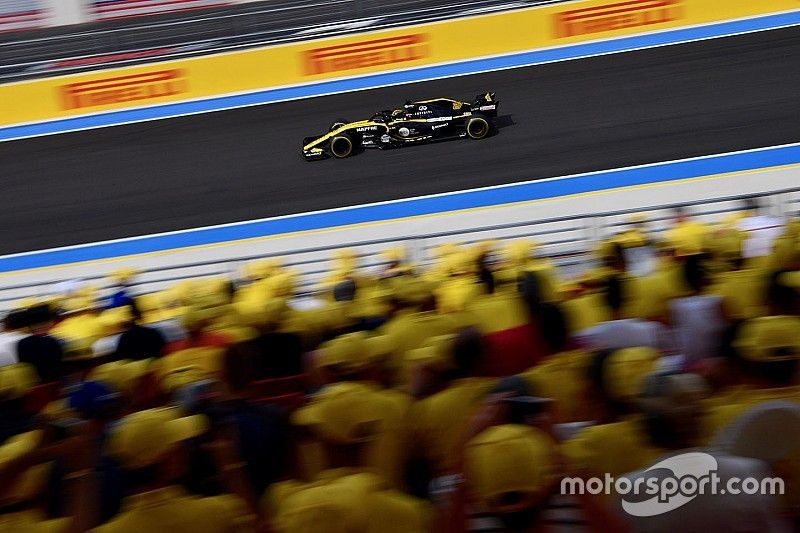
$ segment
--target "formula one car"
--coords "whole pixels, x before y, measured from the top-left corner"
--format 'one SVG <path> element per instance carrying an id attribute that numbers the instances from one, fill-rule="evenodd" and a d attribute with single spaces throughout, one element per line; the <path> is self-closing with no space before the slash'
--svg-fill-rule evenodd
<path id="1" fill-rule="evenodd" d="M 303 138 L 303 157 L 309 161 L 331 158 L 346 158 L 362 148 L 373 148 L 386 149 L 453 138 L 483 139 L 491 133 L 495 127 L 493 121 L 497 116 L 499 103 L 494 93 L 488 92 L 477 96 L 473 104 L 446 98 L 409 102 L 397 109 L 380 111 L 367 120 L 349 122 L 344 120 L 334 122 L 326 134 Z"/>

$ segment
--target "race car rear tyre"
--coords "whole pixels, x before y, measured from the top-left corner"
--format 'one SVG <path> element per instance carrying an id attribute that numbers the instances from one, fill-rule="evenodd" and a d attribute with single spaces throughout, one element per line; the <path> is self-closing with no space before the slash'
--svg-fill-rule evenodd
<path id="1" fill-rule="evenodd" d="M 353 151 L 353 142 L 348 136 L 337 135 L 331 140 L 330 147 L 330 151 L 333 156 L 337 158 L 345 158 L 351 155 Z"/>
<path id="2" fill-rule="evenodd" d="M 473 117 L 467 122 L 466 131 L 468 136 L 473 139 L 483 139 L 490 133 L 490 125 L 488 121 L 481 117 Z"/>

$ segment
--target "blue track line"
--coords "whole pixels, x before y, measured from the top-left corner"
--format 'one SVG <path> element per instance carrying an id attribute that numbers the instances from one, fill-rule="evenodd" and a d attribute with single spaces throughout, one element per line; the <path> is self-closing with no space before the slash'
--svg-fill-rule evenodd
<path id="1" fill-rule="evenodd" d="M 253 238 L 279 235 L 302 231 L 317 230 L 347 225 L 383 221 L 407 217 L 502 205 L 515 202 L 539 200 L 625 187 L 669 182 L 676 180 L 800 163 L 800 145 L 790 145 L 665 163 L 586 174 L 552 180 L 542 180 L 478 190 L 457 192 L 436 196 L 401 200 L 375 205 L 370 205 L 254 221 L 220 227 L 203 228 L 176 233 L 30 253 L 0 256 L 0 272 L 6 272 L 103 259 Z"/>

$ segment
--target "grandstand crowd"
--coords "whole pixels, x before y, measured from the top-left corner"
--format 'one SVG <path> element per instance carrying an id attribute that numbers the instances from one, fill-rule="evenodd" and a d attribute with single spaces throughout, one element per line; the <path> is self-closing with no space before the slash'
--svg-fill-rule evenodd
<path id="1" fill-rule="evenodd" d="M 197 278 L 156 293 L 136 294 L 136 271 L 112 272 L 113 296 L 100 300 L 94 287 L 79 284 L 54 297 L 21 301 L 5 318 L 0 341 L 0 532 L 203 532 L 350 533 L 612 531 L 790 531 L 800 526 L 800 220 L 766 216 L 753 199 L 740 212 L 705 224 L 676 208 L 669 230 L 655 237 L 643 216 L 632 216 L 623 231 L 594 246 L 594 265 L 576 279 L 566 279 L 532 241 L 439 246 L 434 264 L 424 269 L 408 262 L 403 249 L 385 249 L 379 268 L 361 268 L 353 251 L 337 251 L 313 301 L 294 299 L 297 273 L 274 258 L 251 263 L 244 279 Z M 721 478 L 781 476 L 785 494 L 702 494 L 670 512 L 642 518 L 624 511 L 619 494 L 564 494 L 563 478 L 638 476 L 661 459 L 698 450 L 715 457 Z"/>

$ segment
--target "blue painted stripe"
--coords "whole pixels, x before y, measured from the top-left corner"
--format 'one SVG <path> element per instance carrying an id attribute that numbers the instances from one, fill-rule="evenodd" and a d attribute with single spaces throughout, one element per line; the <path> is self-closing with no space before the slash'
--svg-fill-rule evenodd
<path id="1" fill-rule="evenodd" d="M 456 63 L 312 84 L 260 91 L 246 94 L 211 98 L 199 101 L 177 103 L 56 120 L 25 125 L 0 128 L 0 141 L 92 128 L 112 126 L 128 122 L 162 119 L 185 114 L 209 112 L 232 108 L 369 88 L 385 85 L 410 83 L 435 78 L 470 74 L 490 70 L 518 67 L 676 43 L 694 40 L 800 24 L 800 10 L 793 12 L 643 35 L 528 52 L 492 58 L 466 61 Z"/>
<path id="2" fill-rule="evenodd" d="M 0 272 L 5 272 L 101 259 L 251 238 L 278 235 L 294 232 L 322 229 L 345 225 L 372 222 L 465 209 L 493 206 L 516 202 L 537 200 L 623 187 L 670 182 L 675 180 L 800 163 L 800 144 L 739 153 L 725 154 L 702 159 L 679 161 L 629 169 L 613 170 L 555 180 L 547 180 L 504 186 L 486 190 L 458 192 L 436 197 L 402 200 L 381 205 L 354 207 L 337 211 L 295 215 L 290 217 L 249 222 L 226 227 L 199 229 L 171 235 L 156 236 L 105 244 L 101 243 L 73 249 L 45 251 L 28 255 L 0 257 Z"/>

